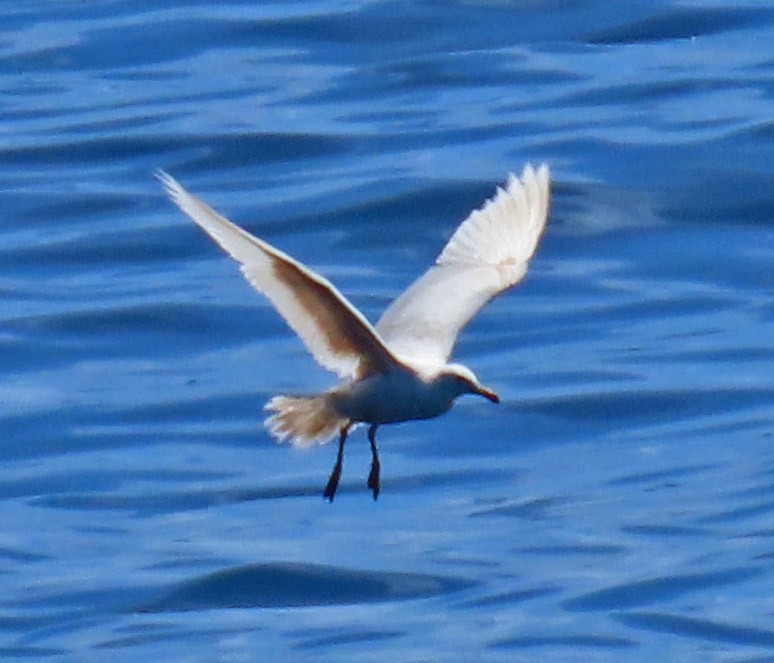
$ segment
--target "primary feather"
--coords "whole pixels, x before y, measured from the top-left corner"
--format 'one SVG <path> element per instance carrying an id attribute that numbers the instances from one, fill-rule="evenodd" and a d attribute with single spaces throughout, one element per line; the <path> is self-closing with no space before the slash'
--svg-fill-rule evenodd
<path id="1" fill-rule="evenodd" d="M 547 166 L 543 165 L 536 170 L 529 165 L 524 168 L 521 179 L 510 173 L 505 189 L 498 188 L 496 195 L 480 209 L 475 211 L 458 227 L 432 267 L 395 300 L 378 321 L 376 329 L 387 346 L 400 358 L 423 364 L 444 365 L 450 356 L 459 332 L 482 307 L 495 296 L 517 284 L 524 276 L 546 224 L 550 200 L 550 174 Z"/>
<path id="2" fill-rule="evenodd" d="M 396 366 L 396 360 L 385 346 L 372 326 L 339 292 L 330 282 L 285 254 L 234 224 L 184 189 L 174 178 L 162 171 L 156 174 L 174 203 L 204 230 L 226 251 L 242 265 L 241 271 L 250 283 L 268 298 L 293 330 L 297 333 L 320 365 L 344 378 L 363 377 L 372 373 L 385 372 Z"/>

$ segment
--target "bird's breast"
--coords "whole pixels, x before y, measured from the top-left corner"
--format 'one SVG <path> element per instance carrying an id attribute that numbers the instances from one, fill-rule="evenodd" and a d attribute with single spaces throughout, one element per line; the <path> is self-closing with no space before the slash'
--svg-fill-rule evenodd
<path id="1" fill-rule="evenodd" d="M 435 417 L 447 411 L 453 403 L 453 398 L 439 390 L 434 383 L 425 381 L 415 374 L 406 371 L 375 375 L 339 388 L 330 393 L 331 401 L 336 410 L 342 415 L 354 421 L 376 424 L 395 423 L 415 419 L 425 419 Z"/>

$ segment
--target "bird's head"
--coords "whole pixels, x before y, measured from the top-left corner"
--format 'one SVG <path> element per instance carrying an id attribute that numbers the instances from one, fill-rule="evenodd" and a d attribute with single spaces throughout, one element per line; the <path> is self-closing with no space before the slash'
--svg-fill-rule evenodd
<path id="1" fill-rule="evenodd" d="M 499 403 L 500 399 L 496 392 L 482 385 L 472 371 L 468 368 L 459 364 L 449 364 L 444 369 L 440 377 L 447 384 L 455 397 L 465 394 L 475 394 L 483 397 L 494 403 Z"/>

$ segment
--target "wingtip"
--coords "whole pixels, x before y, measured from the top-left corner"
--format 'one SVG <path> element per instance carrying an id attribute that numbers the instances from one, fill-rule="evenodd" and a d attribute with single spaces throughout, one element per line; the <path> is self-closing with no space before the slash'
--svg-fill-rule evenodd
<path id="1" fill-rule="evenodd" d="M 547 163 L 544 162 L 539 165 L 536 174 L 537 179 L 541 181 L 546 183 L 550 182 L 551 176 L 550 169 Z"/>
<path id="2" fill-rule="evenodd" d="M 199 223 L 195 215 L 193 216 L 188 208 L 190 201 L 194 199 L 175 178 L 162 169 L 157 169 L 154 173 L 155 178 L 159 181 L 169 199 L 196 222 Z"/>
<path id="3" fill-rule="evenodd" d="M 174 194 L 180 187 L 179 183 L 169 174 L 162 169 L 156 169 L 153 174 L 156 180 L 160 182 L 168 196 L 174 199 Z"/>
<path id="4" fill-rule="evenodd" d="M 521 176 L 516 175 L 513 171 L 509 171 L 507 179 L 507 189 L 516 184 L 518 184 L 527 180 L 537 180 L 542 183 L 546 183 L 550 182 L 550 168 L 547 163 L 541 162 L 536 169 L 530 161 L 523 168 Z"/>

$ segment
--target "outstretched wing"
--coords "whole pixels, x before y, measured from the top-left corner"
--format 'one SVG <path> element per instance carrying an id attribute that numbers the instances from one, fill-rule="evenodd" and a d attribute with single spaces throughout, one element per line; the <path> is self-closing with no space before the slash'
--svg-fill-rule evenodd
<path id="1" fill-rule="evenodd" d="M 459 226 L 432 267 L 395 300 L 378 321 L 376 329 L 387 346 L 399 357 L 418 362 L 445 363 L 451 355 L 458 333 L 482 307 L 495 296 L 518 283 L 526 274 L 528 265 L 546 225 L 550 200 L 550 176 L 548 167 L 544 164 L 537 170 L 527 164 L 520 179 L 509 173 L 506 189 L 498 188 L 495 196 L 480 209 L 475 211 Z"/>
<path id="2" fill-rule="evenodd" d="M 384 372 L 396 365 L 396 361 L 370 324 L 338 291 L 332 284 L 300 263 L 234 224 L 188 192 L 172 176 L 160 171 L 157 176 L 172 201 L 199 226 L 233 258 L 241 264 L 241 272 L 257 290 L 267 296 L 280 314 L 303 341 L 319 364 L 345 378 L 368 375 L 373 372 Z"/>

